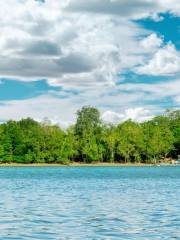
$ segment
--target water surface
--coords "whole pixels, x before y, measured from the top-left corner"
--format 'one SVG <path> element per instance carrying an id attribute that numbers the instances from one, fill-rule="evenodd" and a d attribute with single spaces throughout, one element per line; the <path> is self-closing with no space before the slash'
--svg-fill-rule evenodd
<path id="1" fill-rule="evenodd" d="M 180 167 L 7 167 L 0 167 L 0 239 L 5 240 L 15 239 L 19 240 L 44 239 L 75 239 L 79 240 L 91 239 L 95 240 L 108 239 L 139 239 L 180 239 Z"/>

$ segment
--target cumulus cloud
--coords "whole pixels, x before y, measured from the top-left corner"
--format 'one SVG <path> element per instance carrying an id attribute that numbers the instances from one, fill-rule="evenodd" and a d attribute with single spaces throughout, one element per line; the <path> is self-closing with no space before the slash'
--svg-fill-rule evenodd
<path id="1" fill-rule="evenodd" d="M 77 0 L 72 0 L 67 7 L 68 11 L 80 12 L 84 12 L 82 11 L 94 13 L 108 14 L 117 15 L 120 17 L 136 19 L 144 17 L 151 13 L 152 15 L 152 11 L 155 11 L 158 6 L 158 2 L 157 1 L 153 1 L 133 0 L 128 1 L 124 0 L 104 0 L 102 4 L 102 0 L 93 0 L 86 2 L 82 0 L 76 1 Z"/>
<path id="2" fill-rule="evenodd" d="M 77 79 L 82 79 L 83 83 L 87 83 L 88 87 L 93 79 L 97 80 L 92 82 L 92 86 L 111 84 L 116 81 L 118 72 L 124 67 L 131 66 L 138 60 L 135 55 L 138 50 L 136 46 L 136 38 L 140 33 L 144 35 L 146 31 L 141 28 L 136 24 L 127 21 L 123 22 L 107 17 L 94 17 L 93 22 L 91 17 L 87 15 L 79 14 L 78 17 L 64 11 L 64 6 L 68 5 L 68 1 L 45 1 L 43 4 L 36 1 L 28 0 L 21 1 L 13 0 L 8 0 L 1 3 L 0 18 L 1 35 L 0 42 L 0 76 L 5 77 L 18 78 L 23 80 L 27 80 L 41 78 L 46 78 L 50 84 L 62 85 L 71 88 L 68 79 L 74 79 L 74 86 Z M 67 78 L 67 82 L 63 81 Z"/>
<path id="3" fill-rule="evenodd" d="M 35 119 L 39 121 L 43 121 L 45 117 L 46 118 L 47 118 L 53 123 L 58 124 L 63 127 L 65 127 L 72 123 L 72 122 L 75 118 L 75 114 L 77 109 L 78 109 L 76 102 L 72 103 L 73 99 L 64 99 L 55 97 L 49 94 L 45 95 L 43 95 L 35 98 L 22 100 L 20 101 L 16 100 L 8 101 L 1 101 L 0 104 L 0 112 L 3 112 L 3 116 L 1 116 L 1 121 L 6 121 L 10 119 L 13 119 L 18 120 L 22 118 L 30 117 Z"/>
<path id="4" fill-rule="evenodd" d="M 139 122 L 143 122 L 151 119 L 153 116 L 150 112 L 150 111 L 141 107 L 137 107 L 139 108 L 134 108 L 126 109 L 123 113 L 119 113 L 111 111 L 107 111 L 102 114 L 102 120 L 105 122 L 113 124 L 117 124 L 124 121 L 131 119 L 131 120 Z"/>
<path id="5" fill-rule="evenodd" d="M 161 75 L 170 75 L 175 74 L 180 72 L 180 54 L 175 48 L 173 44 L 169 44 L 159 49 L 155 54 L 151 60 L 146 64 L 137 68 L 137 73 L 142 74 L 158 76 Z"/>
<path id="6" fill-rule="evenodd" d="M 180 14 L 180 4 L 178 0 L 145 0 L 147 1 L 141 0 L 104 0 L 102 4 L 102 0 L 93 0 L 86 2 L 82 0 L 70 0 L 68 6 L 67 4 L 67 8 L 69 11 L 80 12 L 85 12 L 97 14 L 105 14 L 118 15 L 118 17 L 121 17 L 131 19 L 139 19 L 147 17 L 151 17 L 151 18 L 156 20 L 157 21 L 162 20 L 161 16 L 158 16 L 159 13 L 166 11 L 168 11 L 178 15 Z"/>
<path id="7" fill-rule="evenodd" d="M 91 58 L 88 58 L 88 56 L 84 56 L 80 53 L 81 54 L 75 53 L 77 54 L 71 54 L 67 56 L 65 56 L 59 59 L 56 63 L 57 63 L 59 67 L 59 71 L 66 73 L 77 73 L 90 72 L 96 67 L 93 62 Z"/>
<path id="8" fill-rule="evenodd" d="M 49 42 L 51 41 L 37 40 L 38 41 L 34 40 L 36 41 L 31 42 L 25 46 L 25 49 L 21 52 L 19 52 L 20 55 L 24 55 L 26 57 L 30 57 L 28 56 L 35 57 L 40 57 L 40 56 L 44 57 L 48 57 L 57 56 L 61 55 L 61 51 L 59 45 L 58 47 L 57 43 Z"/>
<path id="9" fill-rule="evenodd" d="M 180 79 L 174 79 L 176 80 L 172 80 L 161 82 L 153 83 L 149 83 L 125 84 L 119 88 L 119 90 L 123 89 L 125 91 L 136 92 L 137 95 L 144 93 L 144 99 L 142 99 L 148 101 L 146 100 L 152 101 L 156 100 L 156 101 L 161 103 L 165 101 L 165 99 L 172 99 L 172 100 L 174 104 L 180 95 Z"/>
<path id="10" fill-rule="evenodd" d="M 10 101 L 0 101 L 0 112 L 3 112 L 3 116 L 1 117 L 1 121 L 5 121 L 11 119 L 18 120 L 22 118 L 31 117 L 40 122 L 42 122 L 46 118 L 50 120 L 53 124 L 57 124 L 64 128 L 67 127 L 75 122 L 75 114 L 79 108 L 79 104 L 91 105 L 91 102 L 86 100 L 85 95 L 77 97 L 72 95 L 71 98 L 58 98 L 52 95 L 49 94 L 41 96 L 35 98 L 22 100 L 20 101 L 16 100 Z M 122 113 L 111 111 L 104 111 L 100 109 L 102 114 L 101 116 L 103 121 L 114 124 L 130 119 L 140 122 L 150 119 L 152 116 L 149 110 L 141 107 L 128 109 L 122 110 L 121 109 Z M 102 107 L 104 99 L 99 98 L 97 102 L 96 106 L 101 105 Z M 110 105 L 114 101 L 115 103 L 115 98 L 112 98 Z M 107 99 L 105 104 L 109 103 Z M 116 108 L 120 108 L 119 104 Z"/>
<path id="11" fill-rule="evenodd" d="M 167 97 L 172 99 L 174 103 L 179 104 L 180 87 L 180 83 L 179 79 L 174 81 L 171 81 L 153 84 L 147 83 L 142 84 L 138 83 L 126 84 L 119 86 L 103 89 L 100 93 L 98 89 L 90 88 L 86 91 L 82 90 L 81 94 L 72 94 L 70 95 L 66 92 L 61 91 L 61 93 L 54 95 L 54 93 L 48 92 L 50 93 L 35 98 L 18 101 L 19 100 L 7 101 L 0 101 L 0 110 L 3 114 L 1 120 L 5 121 L 9 119 L 19 119 L 25 117 L 31 117 L 41 121 L 46 117 L 54 123 L 57 123 L 64 128 L 75 121 L 75 114 L 78 109 L 84 105 L 89 105 L 97 107 L 102 112 L 102 119 L 106 122 L 114 124 L 130 119 L 140 122 L 145 121 L 151 118 L 153 114 L 151 113 L 158 113 L 162 111 L 161 106 L 157 104 L 155 105 L 150 101 L 155 101 L 163 103 Z M 108 109 L 114 109 L 112 110 L 107 110 Z"/>
<path id="12" fill-rule="evenodd" d="M 48 85 L 60 86 L 64 89 L 72 89 L 79 90 L 80 94 L 76 99 L 73 98 L 60 100 L 56 97 L 49 96 L 42 96 L 41 98 L 12 102 L 7 102 L 0 109 L 8 118 L 13 118 L 26 116 L 30 116 L 40 119 L 42 115 L 52 119 L 57 114 L 59 119 L 63 121 L 69 121 L 75 110 L 86 104 L 94 105 L 103 109 L 111 109 L 112 106 L 116 109 L 115 114 L 126 106 L 136 109 L 135 105 L 144 97 L 144 92 L 138 94 L 121 92 L 116 95 L 115 90 L 120 91 L 117 87 L 117 81 L 121 80 L 121 74 L 129 70 L 134 71 L 139 74 L 158 75 L 169 75 L 178 73 L 179 69 L 179 53 L 172 44 L 164 45 L 163 41 L 163 37 L 157 35 L 151 31 L 145 29 L 132 20 L 149 17 L 156 21 L 162 20 L 160 13 L 169 12 L 178 16 L 180 11 L 180 5 L 179 0 L 95 0 L 88 1 L 80 0 L 35 0 L 7 0 L 1 2 L 0 15 L 0 77 L 16 79 L 16 80 L 27 81 L 41 79 L 47 79 Z M 68 108 L 68 116 L 63 119 L 62 115 L 65 116 Z M 127 85 L 123 85 L 123 90 L 126 90 Z M 60 105 L 63 111 L 58 111 Z M 129 113 L 122 113 L 126 115 L 132 115 Z M 18 108 L 19 114 L 15 113 Z M 137 86 L 133 86 L 134 90 Z"/>
<path id="13" fill-rule="evenodd" d="M 1 29 L 0 44 L 0 76 L 5 77 L 17 78 L 24 80 L 34 80 L 38 78 L 46 78 L 49 84 L 56 85 L 62 85 L 67 88 L 74 87 L 81 80 L 84 87 L 86 83 L 95 87 L 115 84 L 120 73 L 127 69 L 133 69 L 135 66 L 144 62 L 144 53 L 148 51 L 150 55 L 154 50 L 162 45 L 162 39 L 155 34 L 151 34 L 146 38 L 150 32 L 129 20 L 147 17 L 153 17 L 158 15 L 158 12 L 172 10 L 172 5 L 168 0 L 165 8 L 160 0 L 156 1 L 152 0 L 131 0 L 127 1 L 123 0 L 105 0 L 103 3 L 99 0 L 86 1 L 78 0 L 56 0 L 38 1 L 26 0 L 22 1 L 12 0 L 8 0 L 1 3 L 0 16 L 0 25 Z M 144 36 L 145 39 L 139 42 L 139 36 Z M 176 7 L 176 13 L 179 5 L 173 0 Z M 98 13 L 92 17 L 91 12 Z M 138 70 L 143 73 L 143 68 Z M 74 78 L 74 83 L 69 84 Z M 155 65 L 153 62 L 148 65 Z"/>
<path id="14" fill-rule="evenodd" d="M 157 34 L 153 33 L 152 33 L 141 41 L 140 44 L 145 50 L 150 51 L 156 50 L 163 44 L 163 40 L 162 38 L 157 36 Z"/>

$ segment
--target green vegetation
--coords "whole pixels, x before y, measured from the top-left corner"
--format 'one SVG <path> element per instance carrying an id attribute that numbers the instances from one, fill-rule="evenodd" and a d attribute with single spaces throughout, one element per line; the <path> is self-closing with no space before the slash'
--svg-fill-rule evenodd
<path id="1" fill-rule="evenodd" d="M 77 112 L 77 120 L 75 125 L 64 131 L 59 127 L 46 122 L 39 123 L 29 118 L 18 121 L 9 121 L 0 125 L 0 163 L 56 163 L 67 164 L 73 162 L 82 162 L 86 163 L 101 162 L 114 162 L 125 163 L 129 162 L 136 163 L 157 163 L 168 158 L 177 158 L 177 155 L 180 155 L 180 110 L 172 111 L 167 111 L 164 115 L 155 117 L 154 119 L 141 123 L 137 123 L 130 120 L 121 123 L 116 126 L 104 124 L 101 120 L 99 111 L 95 108 L 91 107 L 84 107 Z"/>

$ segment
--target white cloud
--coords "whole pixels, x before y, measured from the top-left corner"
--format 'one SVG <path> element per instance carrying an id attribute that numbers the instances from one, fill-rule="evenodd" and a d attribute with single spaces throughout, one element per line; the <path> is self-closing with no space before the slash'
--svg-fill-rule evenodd
<path id="1" fill-rule="evenodd" d="M 104 122 L 113 124 L 117 124 L 122 121 L 122 120 L 124 117 L 124 115 L 122 114 L 120 114 L 109 110 L 105 112 L 101 115 L 103 116 L 101 117 Z"/>
<path id="2" fill-rule="evenodd" d="M 104 0 L 102 5 L 102 0 L 92 0 L 88 2 L 87 2 L 83 0 L 69 0 L 69 5 L 68 3 L 67 8 L 69 11 L 76 12 L 84 12 L 97 14 L 105 14 L 118 15 L 119 17 L 131 19 L 139 19 L 147 17 L 150 17 L 156 20 L 162 20 L 158 13 L 166 12 L 170 12 L 176 15 L 180 15 L 180 5 L 179 0 L 124 0 Z"/>
<path id="3" fill-rule="evenodd" d="M 49 84 L 54 85 L 61 85 L 67 88 L 83 86 L 85 88 L 91 85 L 95 88 L 110 85 L 114 85 L 118 77 L 116 75 L 128 69 L 132 69 L 136 66 L 144 63 L 145 53 L 152 54 L 156 49 L 162 45 L 162 39 L 153 34 L 146 38 L 146 36 L 151 33 L 129 20 L 148 16 L 153 18 L 158 16 L 158 12 L 165 11 L 170 8 L 171 4 L 167 0 L 167 9 L 163 6 L 162 1 L 149 0 L 145 1 L 141 0 L 117 1 L 104 0 L 103 4 L 101 0 L 93 0 L 89 2 L 80 0 L 46 0 L 44 4 L 37 1 L 29 0 L 18 1 L 16 0 L 6 0 L 1 3 L 0 16 L 0 76 L 26 80 L 34 80 L 43 78 L 47 79 Z M 145 39 L 139 42 L 139 36 L 144 36 Z M 91 12 L 99 12 L 92 17 Z M 177 11 L 179 5 L 174 2 Z"/>
<path id="4" fill-rule="evenodd" d="M 79 12 L 85 12 L 103 14 L 107 14 L 118 15 L 119 17 L 135 19 L 141 18 L 147 16 L 151 13 L 152 15 L 152 11 L 155 11 L 158 6 L 158 2 L 154 1 L 131 0 L 128 1 L 124 0 L 104 0 L 102 4 L 102 0 L 92 0 L 87 2 L 82 0 L 71 0 L 66 8 L 70 11 Z"/>
<path id="5" fill-rule="evenodd" d="M 62 99 L 55 97 L 54 97 L 49 94 L 45 95 L 31 99 L 22 100 L 4 101 L 0 102 L 0 112 L 3 112 L 3 115 L 1 117 L 1 121 L 6 121 L 10 119 L 13 119 L 18 120 L 22 118 L 30 117 L 35 119 L 39 121 L 43 121 L 44 118 L 47 118 L 53 122 L 51 123 L 56 123 L 63 127 L 67 126 L 73 122 L 75 118 L 75 114 L 78 108 L 77 104 L 75 101 L 73 104 L 73 99 Z"/>
<path id="6" fill-rule="evenodd" d="M 136 83 L 126 84 L 122 85 L 124 86 L 119 87 L 119 90 L 121 90 L 133 92 L 137 94 L 137 95 L 141 94 L 141 96 L 144 92 L 144 96 L 143 101 L 156 101 L 162 103 L 167 100 L 165 99 L 168 98 L 173 100 L 171 101 L 175 104 L 180 95 L 180 79 L 175 79 L 177 80 L 172 80 L 154 83 L 140 83 L 134 84 Z"/>
<path id="7" fill-rule="evenodd" d="M 99 89 L 89 88 L 86 91 L 82 90 L 80 94 L 68 96 L 68 94 L 63 92 L 59 93 L 59 96 L 53 96 L 52 93 L 31 99 L 11 101 L 0 101 L 0 112 L 3 113 L 0 120 L 19 119 L 26 117 L 31 117 L 41 122 L 46 117 L 54 123 L 57 123 L 64 128 L 75 121 L 75 114 L 78 109 L 85 105 L 89 105 L 97 107 L 101 111 L 103 120 L 112 123 L 117 123 L 131 118 L 133 120 L 141 122 L 150 119 L 154 113 L 158 113 L 162 111 L 161 105 L 151 103 L 151 101 L 155 101 L 163 103 L 167 97 L 172 99 L 175 105 L 179 104 L 180 88 L 180 80 L 174 80 L 176 81 L 171 81 L 152 84 L 144 83 L 139 83 L 123 84 L 119 86 L 109 88 L 109 86 L 99 91 Z"/>
<path id="8" fill-rule="evenodd" d="M 171 12 L 173 14 L 177 16 L 180 16 L 180 1 L 178 0 L 158 0 L 159 3 L 163 12 L 163 10 L 166 11 Z"/>
<path id="9" fill-rule="evenodd" d="M 157 36 L 157 34 L 153 33 L 151 34 L 147 37 L 143 39 L 140 43 L 140 44 L 145 50 L 150 51 L 157 50 L 163 43 L 163 39 Z"/>
<path id="10" fill-rule="evenodd" d="M 0 75 L 3 77 L 18 78 L 24 80 L 34 80 L 43 78 L 47 79 L 49 84 L 56 85 L 62 85 L 68 88 L 78 86 L 76 79 L 81 79 L 82 85 L 102 86 L 107 84 L 112 85 L 117 79 L 117 74 L 125 68 L 133 66 L 137 63 L 141 63 L 143 57 L 140 56 L 141 48 L 138 43 L 137 36 L 147 34 L 147 31 L 137 25 L 127 20 L 121 20 L 116 17 L 104 16 L 93 16 L 93 22 L 91 16 L 84 14 L 78 13 L 78 17 L 64 10 L 63 6 L 68 4 L 68 1 L 56 1 L 58 0 L 47 1 L 43 4 L 30 0 L 19 1 L 15 0 L 8 0 L 1 3 L 0 16 L 0 25 L 1 29 L 0 38 Z M 74 78 L 72 86 L 70 83 Z"/>
<path id="11" fill-rule="evenodd" d="M 150 111 L 141 107 L 137 107 L 139 108 L 133 108 L 127 109 L 123 112 L 125 113 L 119 113 L 111 111 L 107 111 L 103 113 L 102 118 L 103 121 L 109 123 L 113 124 L 117 124 L 121 122 L 125 121 L 129 119 L 134 120 L 132 121 L 143 122 L 149 120 L 153 117 L 150 112 Z"/>
<path id="12" fill-rule="evenodd" d="M 150 17 L 156 20 L 161 20 L 161 17 L 158 16 L 159 13 L 166 11 L 168 11 L 178 15 L 180 14 L 180 5 L 179 0 L 127 0 L 104 0 L 102 4 L 102 0 L 93 0 L 86 2 L 88 1 L 80 0 L 70 0 L 68 6 L 67 4 L 67 8 L 69 11 L 76 12 L 82 12 L 98 14 L 106 14 L 117 15 L 122 18 L 135 19 L 139 19 L 147 17 Z"/>
<path id="13" fill-rule="evenodd" d="M 22 100 L 20 101 L 16 100 L 10 101 L 0 102 L 0 112 L 3 112 L 3 115 L 0 121 L 6 121 L 10 119 L 18 120 L 22 118 L 30 117 L 40 122 L 47 118 L 54 124 L 57 124 L 64 128 L 66 128 L 75 122 L 75 115 L 80 106 L 87 105 L 92 105 L 92 102 L 96 107 L 99 103 L 102 106 L 104 100 L 99 97 L 98 101 L 95 105 L 95 101 L 86 101 L 85 95 L 79 97 L 73 96 L 70 98 L 63 99 L 54 97 L 49 94 L 45 95 L 31 99 Z M 149 110 L 141 107 L 137 107 L 139 108 L 121 109 L 122 113 L 119 113 L 111 111 L 105 111 L 101 110 L 102 116 L 102 120 L 106 122 L 115 124 L 129 119 L 140 122 L 150 119 L 152 117 Z M 110 104 L 115 103 L 115 98 L 110 99 Z M 105 103 L 105 104 L 109 103 L 107 98 Z M 121 107 L 121 104 L 117 106 L 117 109 Z"/>
<path id="14" fill-rule="evenodd" d="M 180 107 L 180 96 L 175 97 L 175 100 L 179 107 Z"/>
<path id="15" fill-rule="evenodd" d="M 158 50 L 150 61 L 146 64 L 142 66 L 136 68 L 137 73 L 140 74 L 152 75 L 157 76 L 166 75 L 170 75 L 175 74 L 180 72 L 180 53 L 175 49 L 174 45 L 169 43 L 169 44 Z"/>
<path id="16" fill-rule="evenodd" d="M 101 110 L 113 109 L 115 119 L 118 111 L 125 110 L 125 106 L 135 109 L 123 113 L 124 119 L 128 116 L 138 119 L 137 115 L 141 116 L 141 112 L 135 105 L 140 106 L 141 100 L 147 98 L 143 90 L 141 93 L 139 89 L 149 87 L 151 94 L 164 97 L 163 92 L 155 87 L 130 85 L 122 84 L 122 91 L 132 87 L 133 93 L 120 92 L 116 94 L 119 90 L 116 83 L 121 73 L 127 70 L 136 70 L 138 74 L 161 75 L 168 75 L 178 73 L 179 69 L 179 53 L 171 43 L 164 47 L 163 37 L 159 37 L 151 31 L 145 29 L 130 20 L 149 17 L 157 21 L 161 20 L 159 13 L 169 11 L 176 15 L 179 15 L 179 0 L 103 0 L 93 0 L 89 1 L 81 0 L 47 0 L 43 3 L 31 0 L 7 0 L 1 2 L 0 15 L 0 77 L 26 81 L 41 79 L 47 79 L 49 85 L 61 86 L 67 89 L 80 90 L 79 96 L 66 99 L 60 99 L 49 95 L 29 100 L 2 102 L 0 109 L 6 119 L 30 116 L 36 119 L 42 119 L 47 116 L 53 121 L 64 123 L 73 121 L 75 111 L 83 105 L 93 105 L 101 108 Z M 177 89 L 170 90 L 176 97 Z M 167 91 L 168 86 L 163 85 L 163 89 Z M 139 93 L 135 92 L 136 87 Z"/>

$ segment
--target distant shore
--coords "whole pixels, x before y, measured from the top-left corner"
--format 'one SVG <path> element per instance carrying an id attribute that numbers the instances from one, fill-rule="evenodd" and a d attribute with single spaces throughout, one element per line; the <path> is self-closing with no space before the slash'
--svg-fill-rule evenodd
<path id="1" fill-rule="evenodd" d="M 76 163 L 65 164 L 61 164 L 55 163 L 57 164 L 38 163 L 27 164 L 15 163 L 4 163 L 0 164 L 0 167 L 133 167 L 154 166 L 174 166 L 178 164 L 168 164 L 170 163 L 164 164 L 158 164 L 134 163 L 100 163 L 102 162 L 94 163 L 80 163 L 74 162 Z"/>

